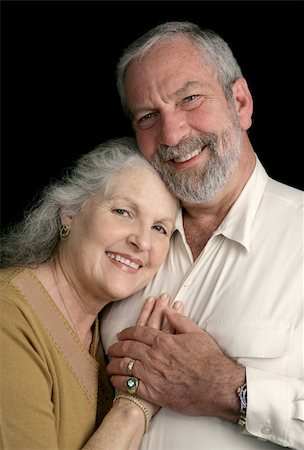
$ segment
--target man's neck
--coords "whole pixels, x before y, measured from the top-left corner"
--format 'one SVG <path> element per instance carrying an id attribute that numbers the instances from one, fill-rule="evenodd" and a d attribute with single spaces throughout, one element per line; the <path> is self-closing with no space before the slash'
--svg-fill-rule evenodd
<path id="1" fill-rule="evenodd" d="M 228 181 L 222 190 L 206 203 L 198 204 L 193 204 L 181 203 L 183 210 L 183 221 L 185 232 L 187 242 L 191 249 L 194 259 L 198 257 L 210 238 L 226 216 L 234 203 L 239 196 L 255 168 L 256 158 L 251 146 L 244 151 L 237 168 Z"/>

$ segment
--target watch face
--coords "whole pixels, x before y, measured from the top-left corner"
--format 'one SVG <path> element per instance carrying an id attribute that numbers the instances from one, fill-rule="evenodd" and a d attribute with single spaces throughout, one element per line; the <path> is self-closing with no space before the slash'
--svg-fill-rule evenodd
<path id="1" fill-rule="evenodd" d="M 245 408 L 247 408 L 247 385 L 245 384 L 242 388 L 240 395 L 240 397 L 241 405 Z"/>

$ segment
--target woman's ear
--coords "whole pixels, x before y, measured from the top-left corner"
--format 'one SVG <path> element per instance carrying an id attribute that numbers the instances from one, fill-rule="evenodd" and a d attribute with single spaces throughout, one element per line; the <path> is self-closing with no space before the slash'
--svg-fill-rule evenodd
<path id="1" fill-rule="evenodd" d="M 232 86 L 233 95 L 236 111 L 239 118 L 241 130 L 245 130 L 249 129 L 252 123 L 253 103 L 252 97 L 247 84 L 246 80 L 243 78 L 238 78 Z"/>
<path id="2" fill-rule="evenodd" d="M 60 214 L 61 222 L 62 226 L 64 226 L 64 225 L 68 227 L 69 228 L 71 228 L 72 218 L 72 216 L 65 214 L 62 210 Z"/>

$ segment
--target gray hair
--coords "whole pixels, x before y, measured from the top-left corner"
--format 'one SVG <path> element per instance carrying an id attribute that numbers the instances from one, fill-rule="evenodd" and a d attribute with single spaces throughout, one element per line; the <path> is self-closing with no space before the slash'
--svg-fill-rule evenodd
<path id="1" fill-rule="evenodd" d="M 0 267 L 33 266 L 50 260 L 56 251 L 61 227 L 61 214 L 75 216 L 80 212 L 89 198 L 101 190 L 105 196 L 114 179 L 124 170 L 132 167 L 145 167 L 159 176 L 157 172 L 140 153 L 134 138 L 118 138 L 106 142 L 79 158 L 73 166 L 65 172 L 61 180 L 52 182 L 42 190 L 39 200 L 26 213 L 22 221 L 8 228 L 7 232 L 0 237 Z"/>
<path id="2" fill-rule="evenodd" d="M 214 71 L 222 87 L 227 99 L 231 99 L 231 86 L 238 78 L 242 77 L 242 72 L 227 43 L 221 37 L 211 30 L 204 30 L 195 24 L 188 22 L 176 22 L 172 21 L 161 24 L 150 30 L 136 40 L 124 50 L 118 62 L 116 71 L 117 79 L 117 87 L 123 109 L 128 116 L 132 116 L 131 115 L 126 102 L 124 88 L 124 81 L 128 67 L 136 60 L 140 60 L 151 48 L 161 41 L 168 39 L 173 39 L 179 36 L 188 38 L 202 53 L 202 57 L 205 59 L 206 67 L 210 70 Z"/>

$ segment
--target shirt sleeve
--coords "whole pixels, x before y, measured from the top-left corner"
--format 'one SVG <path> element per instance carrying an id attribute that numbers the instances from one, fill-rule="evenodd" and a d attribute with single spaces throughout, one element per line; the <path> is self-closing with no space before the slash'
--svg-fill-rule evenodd
<path id="1" fill-rule="evenodd" d="M 267 440 L 285 447 L 300 450 L 304 450 L 304 381 L 297 378 L 282 376 L 277 375 L 254 368 L 247 367 L 246 371 L 248 404 L 246 417 L 247 421 L 246 428 L 249 433 L 263 440 Z"/>

